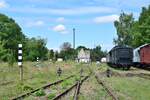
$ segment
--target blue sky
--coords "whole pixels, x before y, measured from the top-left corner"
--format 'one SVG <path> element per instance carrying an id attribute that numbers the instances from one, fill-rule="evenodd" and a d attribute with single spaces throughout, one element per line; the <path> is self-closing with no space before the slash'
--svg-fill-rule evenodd
<path id="1" fill-rule="evenodd" d="M 0 12 L 3 13 L 16 20 L 17 23 L 21 26 L 23 33 L 24 33 L 29 37 L 37 37 L 39 36 L 47 39 L 47 46 L 50 50 L 51 49 L 59 50 L 60 46 L 63 42 L 68 42 L 72 43 L 72 29 L 76 27 L 76 47 L 80 45 L 83 45 L 87 47 L 92 48 L 96 46 L 97 45 L 101 45 L 103 50 L 110 50 L 113 46 L 113 40 L 116 36 L 116 31 L 114 26 L 113 23 L 114 20 L 118 20 L 119 14 L 123 11 L 127 13 L 133 13 L 135 19 L 137 19 L 141 11 L 141 7 L 146 6 L 146 7 L 150 4 L 150 0 L 0 0 Z"/>

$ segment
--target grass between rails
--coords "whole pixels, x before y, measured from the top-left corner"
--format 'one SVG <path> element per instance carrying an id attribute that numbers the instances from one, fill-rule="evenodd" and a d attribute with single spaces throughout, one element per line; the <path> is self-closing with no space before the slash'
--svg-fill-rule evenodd
<path id="1" fill-rule="evenodd" d="M 42 89 L 36 92 L 30 96 L 25 99 L 26 100 L 31 100 L 39 98 L 39 99 L 46 98 L 46 97 L 50 100 L 56 96 L 60 93 L 61 93 L 66 90 L 66 89 L 72 85 L 73 85 L 74 82 L 75 84 L 75 78 L 73 78 L 69 80 L 66 80 L 58 85 L 50 86 L 52 87 L 48 88 L 49 92 L 48 94 L 45 92 L 48 92 Z"/>
<path id="2" fill-rule="evenodd" d="M 56 96 L 61 93 L 65 91 L 65 90 L 69 88 L 74 84 L 81 78 L 77 76 L 75 77 L 70 79 L 63 82 L 58 86 L 54 86 L 50 88 L 53 88 L 50 90 L 55 91 L 55 96 Z M 51 95 L 51 92 L 48 96 L 48 99 L 51 100 L 54 95 L 54 91 Z M 57 92 L 56 93 L 56 91 L 57 91 Z"/>
<path id="3" fill-rule="evenodd" d="M 80 91 L 79 100 L 110 100 L 112 99 L 108 97 L 106 92 L 102 86 L 98 84 L 97 80 L 95 79 L 94 75 L 92 76 L 82 84 Z"/>
<path id="4" fill-rule="evenodd" d="M 63 92 L 67 89 L 71 87 L 73 85 L 80 79 L 79 75 L 75 75 L 75 77 L 73 77 L 64 81 L 63 82 L 56 85 L 51 86 L 48 88 L 44 90 L 40 90 L 36 92 L 30 96 L 24 99 L 27 100 L 31 100 L 39 98 L 40 99 L 44 99 L 48 98 L 48 100 L 50 100 L 58 95 Z"/>
<path id="5" fill-rule="evenodd" d="M 67 76 L 74 74 L 80 70 L 75 66 L 79 67 L 74 63 L 72 62 L 67 62 L 55 63 L 55 64 L 47 62 L 43 62 L 40 64 L 39 64 L 41 67 L 34 66 L 36 65 L 36 62 L 25 62 L 24 65 L 24 78 L 26 79 L 32 77 L 34 78 L 27 80 L 24 81 L 24 84 L 20 84 L 19 79 L 19 69 L 17 65 L 13 66 L 14 67 L 9 69 L 11 70 L 8 70 L 9 68 L 6 63 L 2 63 L 0 66 L 1 71 L 3 71 L 3 73 L 0 73 L 1 78 L 0 76 L 1 83 L 3 82 L 12 81 L 13 79 L 14 83 L 1 86 L 0 87 L 0 100 L 7 100 L 12 97 L 31 90 L 50 82 L 50 83 L 55 81 L 59 79 L 65 78 Z M 58 77 L 56 73 L 58 67 L 61 67 L 63 71 L 61 77 Z"/>

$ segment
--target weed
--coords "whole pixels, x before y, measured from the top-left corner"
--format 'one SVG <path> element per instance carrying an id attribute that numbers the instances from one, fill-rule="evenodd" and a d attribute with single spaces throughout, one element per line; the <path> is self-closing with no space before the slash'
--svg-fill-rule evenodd
<path id="1" fill-rule="evenodd" d="M 33 90 L 33 88 L 32 87 L 28 85 L 25 85 L 22 87 L 23 91 Z"/>
<path id="2" fill-rule="evenodd" d="M 38 97 L 42 96 L 46 95 L 46 94 L 43 89 L 41 89 L 33 94 L 36 96 L 40 96 Z"/>
<path id="3" fill-rule="evenodd" d="M 68 86 L 72 84 L 72 80 L 67 80 L 63 82 L 61 86 L 62 86 L 62 89 L 66 89 L 67 87 Z"/>
<path id="4" fill-rule="evenodd" d="M 50 100 L 56 96 L 56 93 L 52 93 L 48 95 L 48 99 Z"/>

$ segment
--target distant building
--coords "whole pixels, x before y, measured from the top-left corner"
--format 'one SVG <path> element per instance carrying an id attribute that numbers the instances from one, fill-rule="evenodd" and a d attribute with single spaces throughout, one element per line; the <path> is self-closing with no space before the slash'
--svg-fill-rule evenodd
<path id="1" fill-rule="evenodd" d="M 106 57 L 103 57 L 101 60 L 102 63 L 106 63 Z"/>
<path id="2" fill-rule="evenodd" d="M 58 63 L 59 62 L 62 62 L 63 60 L 63 58 L 57 58 Z"/>
<path id="3" fill-rule="evenodd" d="M 77 57 L 78 61 L 79 62 L 83 62 L 87 63 L 91 61 L 90 56 L 90 51 L 88 50 L 81 49 L 78 53 L 78 59 Z"/>

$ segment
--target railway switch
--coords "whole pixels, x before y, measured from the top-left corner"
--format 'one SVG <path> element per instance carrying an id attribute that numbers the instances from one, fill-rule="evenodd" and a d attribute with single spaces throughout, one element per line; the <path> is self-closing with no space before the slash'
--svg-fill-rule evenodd
<path id="1" fill-rule="evenodd" d="M 58 77 L 59 75 L 60 77 L 62 73 L 62 69 L 59 67 L 57 70 Z"/>

